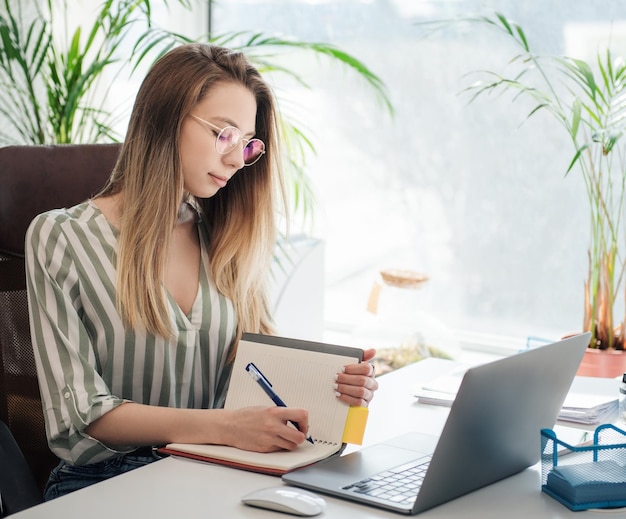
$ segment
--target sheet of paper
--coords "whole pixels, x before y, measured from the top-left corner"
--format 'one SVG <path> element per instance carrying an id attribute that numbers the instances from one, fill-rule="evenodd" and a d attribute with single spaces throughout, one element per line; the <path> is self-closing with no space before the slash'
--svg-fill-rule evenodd
<path id="1" fill-rule="evenodd" d="M 345 365 L 359 361 L 353 357 L 312 351 L 242 340 L 239 345 L 225 404 L 226 409 L 236 409 L 249 406 L 263 406 L 274 405 L 270 399 L 256 382 L 250 377 L 245 368 L 249 362 L 253 362 L 271 383 L 274 390 L 288 406 L 306 408 L 309 412 L 309 434 L 316 440 L 341 443 L 350 406 L 337 399 L 334 387 L 335 375 L 341 371 Z M 314 392 L 309 388 L 317 388 Z"/>

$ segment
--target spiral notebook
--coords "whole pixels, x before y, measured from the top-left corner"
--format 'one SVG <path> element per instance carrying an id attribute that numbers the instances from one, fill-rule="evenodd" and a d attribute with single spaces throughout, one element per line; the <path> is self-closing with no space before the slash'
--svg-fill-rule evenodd
<path id="1" fill-rule="evenodd" d="M 252 361 L 272 383 L 273 388 L 289 407 L 305 407 L 309 412 L 309 431 L 314 443 L 304 442 L 296 450 L 267 453 L 252 452 L 222 445 L 208 445 L 171 443 L 159 452 L 222 464 L 257 472 L 280 475 L 294 469 L 311 464 L 341 452 L 347 442 L 351 443 L 350 438 L 362 436 L 365 425 L 363 414 L 367 409 L 351 407 L 337 399 L 333 385 L 335 376 L 345 365 L 361 362 L 362 350 L 354 348 L 280 337 L 244 334 L 238 347 L 224 408 L 235 409 L 251 406 L 270 406 L 274 404 L 261 388 L 249 375 L 245 368 Z"/>

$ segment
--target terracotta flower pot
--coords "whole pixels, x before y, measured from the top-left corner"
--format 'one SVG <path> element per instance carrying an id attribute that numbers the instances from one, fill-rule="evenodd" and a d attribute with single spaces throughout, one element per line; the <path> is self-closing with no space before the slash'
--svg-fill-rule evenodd
<path id="1" fill-rule="evenodd" d="M 604 350 L 588 348 L 585 353 L 577 372 L 577 376 L 588 376 L 595 377 L 614 378 L 623 375 L 626 371 L 626 350 Z"/>

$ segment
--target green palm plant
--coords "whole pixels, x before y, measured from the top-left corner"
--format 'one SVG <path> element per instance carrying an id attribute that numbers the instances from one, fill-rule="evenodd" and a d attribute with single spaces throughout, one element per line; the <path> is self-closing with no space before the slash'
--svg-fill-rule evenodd
<path id="1" fill-rule="evenodd" d="M 0 23 L 0 113 L 8 123 L 0 133 L 0 141 L 7 143 L 40 144 L 59 144 L 110 141 L 115 140 L 112 115 L 102 108 L 106 94 L 99 93 L 100 100 L 96 100 L 96 87 L 105 72 L 122 63 L 125 58 L 120 51 L 125 40 L 130 37 L 138 25 L 142 25 L 139 41 L 152 32 L 151 6 L 149 0 L 105 0 L 98 9 L 93 24 L 85 30 L 80 26 L 70 27 L 68 21 L 69 9 L 66 2 L 62 4 L 63 23 L 58 24 L 55 14 L 59 12 L 53 0 L 47 0 L 43 10 L 38 1 L 3 0 Z M 144 56 L 134 59 L 135 67 Z M 187 0 L 176 0 L 183 5 L 188 5 Z M 54 34 L 62 26 L 63 35 Z"/>
<path id="2" fill-rule="evenodd" d="M 566 132 L 572 145 L 573 155 L 564 174 L 578 170 L 583 178 L 589 205 L 590 240 L 588 250 L 588 271 L 584 286 L 584 305 L 583 330 L 592 332 L 590 347 L 604 349 L 624 349 L 625 335 L 625 316 L 615 317 L 614 313 L 625 298 L 624 273 L 626 269 L 624 215 L 624 201 L 626 182 L 626 143 L 624 136 L 626 125 L 626 64 L 622 56 L 616 56 L 609 48 L 596 52 L 593 63 L 567 56 L 541 55 L 532 52 L 523 28 L 498 12 L 491 16 L 476 17 L 469 20 L 495 29 L 514 42 L 519 51 L 511 60 L 509 67 L 516 68 L 512 73 L 502 74 L 490 71 L 481 71 L 479 80 L 466 88 L 472 100 L 493 92 L 513 92 L 515 100 L 523 96 L 534 102 L 527 119 L 540 111 L 548 111 Z"/>
<path id="3" fill-rule="evenodd" d="M 177 44 L 193 41 L 186 36 L 162 29 L 153 25 L 151 0 L 104 0 L 98 8 L 92 24 L 87 27 L 69 24 L 69 7 L 66 2 L 55 4 L 55 0 L 46 0 L 44 13 L 36 0 L 1 0 L 0 19 L 0 117 L 5 120 L 4 129 L 0 130 L 0 144 L 49 144 L 114 142 L 120 139 L 114 130 L 116 118 L 124 114 L 113 114 L 105 108 L 103 103 L 112 84 L 128 63 L 131 75 L 143 61 L 156 58 Z M 390 115 L 393 111 L 382 81 L 360 60 L 330 44 L 300 41 L 257 33 L 237 32 L 208 37 L 204 40 L 244 51 L 264 75 L 284 74 L 309 87 L 301 72 L 281 65 L 279 57 L 287 50 L 312 52 L 352 71 L 369 85 Z M 314 197 L 306 170 L 306 158 L 310 152 L 315 154 L 315 146 L 302 127 L 282 112 L 281 124 L 286 143 L 285 168 L 292 206 L 305 220 L 311 217 Z M 190 10 L 192 0 L 176 0 L 170 1 Z M 57 37 L 58 26 L 64 28 L 64 39 Z M 62 23 L 58 24 L 54 14 L 61 12 Z"/>

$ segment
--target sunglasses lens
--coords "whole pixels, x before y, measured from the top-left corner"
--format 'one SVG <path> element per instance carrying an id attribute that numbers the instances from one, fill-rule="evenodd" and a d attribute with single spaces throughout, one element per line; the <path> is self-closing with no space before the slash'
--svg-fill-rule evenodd
<path id="1" fill-rule="evenodd" d="M 253 139 L 244 147 L 244 162 L 246 165 L 250 165 L 257 161 L 264 152 L 265 150 L 265 145 L 261 140 L 257 139 Z"/>
<path id="2" fill-rule="evenodd" d="M 241 138 L 241 134 L 239 130 L 234 127 L 230 126 L 221 130 L 217 137 L 216 144 L 216 148 L 217 152 L 221 154 L 225 154 L 229 152 L 237 146 Z"/>

